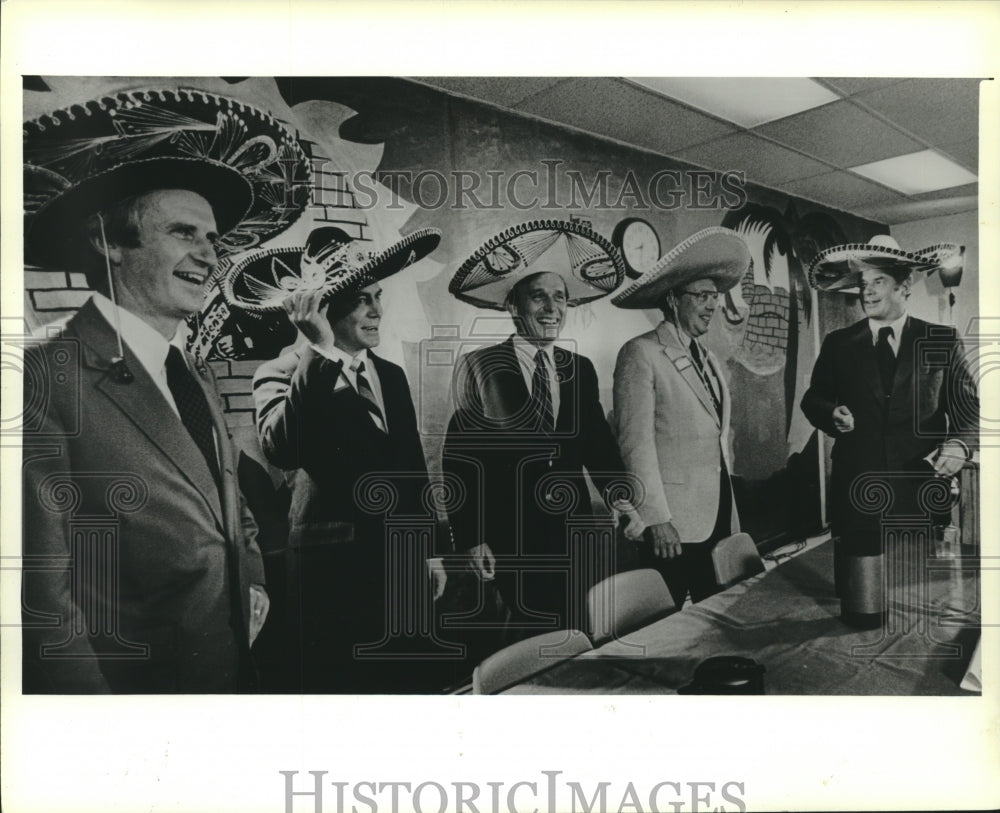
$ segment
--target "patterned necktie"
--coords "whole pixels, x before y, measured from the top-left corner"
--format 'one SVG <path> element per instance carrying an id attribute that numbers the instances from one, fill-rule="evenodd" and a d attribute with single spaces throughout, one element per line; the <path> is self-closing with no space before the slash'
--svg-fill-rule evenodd
<path id="1" fill-rule="evenodd" d="M 375 424 L 381 431 L 386 432 L 386 427 L 384 417 L 375 395 L 364 374 L 365 366 L 364 362 L 356 358 L 351 365 L 351 369 L 355 371 L 357 388 L 358 393 L 365 399 L 367 408 L 372 419 Z"/>
<path id="2" fill-rule="evenodd" d="M 166 363 L 167 382 L 182 422 L 200 450 L 217 485 L 221 482 L 220 474 L 213 434 L 213 423 L 204 391 L 189 369 L 179 348 L 171 346 L 168 352 Z"/>
<path id="3" fill-rule="evenodd" d="M 537 415 L 539 429 L 546 432 L 551 432 L 554 428 L 554 420 L 552 399 L 545 352 L 540 348 L 535 355 L 536 365 L 532 380 L 531 400 Z"/>
<path id="4" fill-rule="evenodd" d="M 880 377 L 884 394 L 887 396 L 891 394 L 896 368 L 896 357 L 889 342 L 890 337 L 894 336 L 893 328 L 889 326 L 879 328 L 876 346 L 876 354 Z"/>
<path id="5" fill-rule="evenodd" d="M 691 355 L 695 363 L 695 365 L 704 386 L 710 396 L 718 416 L 721 418 L 722 414 L 722 410 L 720 398 L 717 394 L 709 376 L 705 365 L 702 358 L 700 349 L 696 341 L 692 338 L 689 346 Z"/>

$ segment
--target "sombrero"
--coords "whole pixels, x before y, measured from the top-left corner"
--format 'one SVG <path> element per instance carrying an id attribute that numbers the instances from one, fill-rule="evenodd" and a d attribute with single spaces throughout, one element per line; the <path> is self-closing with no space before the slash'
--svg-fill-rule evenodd
<path id="1" fill-rule="evenodd" d="M 612 244 L 582 223 L 574 221 L 546 221 L 525 222 L 506 229 L 490 239 L 472 254 L 459 268 L 449 285 L 449 292 L 460 300 L 479 307 L 504 311 L 508 292 L 520 279 L 538 272 L 553 271 L 563 277 L 567 285 L 569 306 L 575 306 L 601 298 L 617 288 L 625 276 L 624 262 Z"/>
<path id="2" fill-rule="evenodd" d="M 653 266 L 612 299 L 612 304 L 626 309 L 650 308 L 657 307 L 666 293 L 698 279 L 707 278 L 714 280 L 719 291 L 725 292 L 735 286 L 746 273 L 751 261 L 750 251 L 742 239 L 732 230 L 720 226 L 707 228 L 692 235 L 669 251 Z"/>
<path id="3" fill-rule="evenodd" d="M 337 227 L 319 227 L 310 233 L 306 246 L 278 248 L 251 252 L 232 265 L 220 283 L 223 296 L 230 305 L 259 315 L 280 310 L 285 299 L 294 292 L 306 290 L 325 290 L 325 299 L 346 291 L 359 289 L 391 276 L 418 261 L 433 251 L 441 240 L 441 231 L 427 227 L 412 233 L 382 251 L 372 252 L 364 241 L 356 240 Z"/>
<path id="4" fill-rule="evenodd" d="M 249 248 L 289 227 L 309 202 L 311 172 L 308 156 L 294 134 L 270 114 L 235 100 L 191 88 L 122 91 L 45 115 L 24 123 L 24 192 L 27 261 L 36 264 L 64 269 L 80 248 L 73 238 L 87 216 L 127 197 L 155 189 L 188 188 L 206 198 L 212 206 L 221 238 L 216 249 L 220 256 Z"/>
<path id="5" fill-rule="evenodd" d="M 834 291 L 857 287 L 860 283 L 862 271 L 866 268 L 881 270 L 891 274 L 904 274 L 914 271 L 929 271 L 952 264 L 957 256 L 961 262 L 961 247 L 953 244 L 940 244 L 912 252 L 902 250 L 895 239 L 889 235 L 874 235 L 867 243 L 854 243 L 831 247 L 817 254 L 810 265 L 808 273 L 810 284 L 819 291 Z"/>

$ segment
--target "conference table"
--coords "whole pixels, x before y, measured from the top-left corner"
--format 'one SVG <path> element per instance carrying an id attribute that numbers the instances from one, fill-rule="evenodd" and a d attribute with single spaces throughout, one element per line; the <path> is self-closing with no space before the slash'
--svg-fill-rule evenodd
<path id="1" fill-rule="evenodd" d="M 782 695 L 977 695 L 960 687 L 980 636 L 979 557 L 953 550 L 947 557 L 924 551 L 916 568 L 887 574 L 887 622 L 882 628 L 868 631 L 850 628 L 840 620 L 840 604 L 833 587 L 833 544 L 827 541 L 702 601 L 552 667 L 508 689 L 505 694 L 671 694 L 691 682 L 696 666 L 710 656 L 737 655 L 752 658 L 764 666 L 764 693 Z"/>

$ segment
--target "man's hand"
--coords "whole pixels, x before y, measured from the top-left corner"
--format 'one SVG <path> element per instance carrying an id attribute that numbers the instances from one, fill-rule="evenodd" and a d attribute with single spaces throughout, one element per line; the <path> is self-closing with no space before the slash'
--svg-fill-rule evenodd
<path id="1" fill-rule="evenodd" d="M 438 600 L 444 593 L 447 580 L 447 574 L 441 557 L 426 559 L 428 574 L 431 580 L 433 588 L 433 600 Z"/>
<path id="2" fill-rule="evenodd" d="M 640 539 L 646 526 L 640 517 L 638 511 L 626 500 L 618 500 L 612 505 L 613 513 L 613 519 L 617 523 L 620 515 L 624 515 L 628 521 L 624 531 L 626 538 L 633 541 Z"/>
<path id="3" fill-rule="evenodd" d="M 305 337 L 312 344 L 324 350 L 330 350 L 334 345 L 334 336 L 326 315 L 328 305 L 319 306 L 324 293 L 321 289 L 311 291 L 298 291 L 293 293 L 284 300 L 282 304 L 292 323 Z"/>
<path id="4" fill-rule="evenodd" d="M 854 417 L 850 410 L 845 405 L 839 405 L 834 408 L 832 415 L 834 426 L 839 432 L 845 434 L 851 432 L 854 428 Z"/>
<path id="5" fill-rule="evenodd" d="M 673 559 L 681 554 L 681 541 L 678 533 L 672 522 L 669 521 L 649 526 L 653 547 L 653 554 L 660 558 Z"/>
<path id="6" fill-rule="evenodd" d="M 269 608 L 269 598 L 262 585 L 253 584 L 249 587 L 250 607 L 249 640 L 251 647 L 263 626 L 268 614 Z"/>
<path id="7" fill-rule="evenodd" d="M 495 575 L 495 560 L 491 550 L 488 544 L 484 543 L 469 549 L 467 553 L 470 567 L 479 577 L 482 581 L 490 581 L 494 579 Z"/>
<path id="8" fill-rule="evenodd" d="M 959 472 L 968 458 L 965 445 L 955 440 L 947 440 L 940 445 L 932 463 L 933 468 L 937 474 L 944 476 L 953 476 Z"/>

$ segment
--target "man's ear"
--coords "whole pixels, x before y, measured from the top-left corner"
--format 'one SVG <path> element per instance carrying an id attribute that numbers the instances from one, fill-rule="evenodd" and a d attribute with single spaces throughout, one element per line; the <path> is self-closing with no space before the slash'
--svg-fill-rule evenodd
<path id="1" fill-rule="evenodd" d="M 95 228 L 91 228 L 88 232 L 88 239 L 92 248 L 101 256 L 107 256 L 112 265 L 118 265 L 121 261 L 121 247 L 111 241 L 105 242 L 103 236 L 99 227 Z"/>

